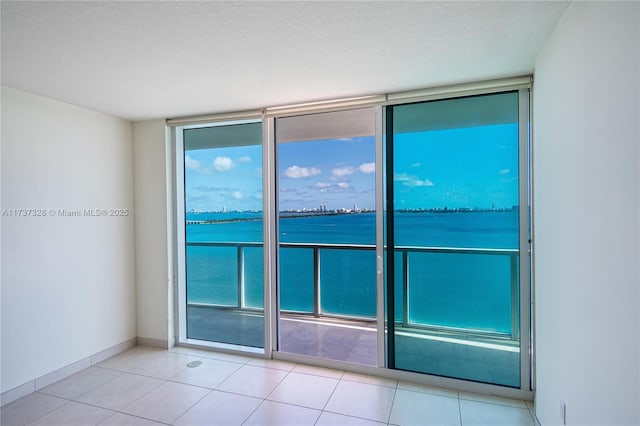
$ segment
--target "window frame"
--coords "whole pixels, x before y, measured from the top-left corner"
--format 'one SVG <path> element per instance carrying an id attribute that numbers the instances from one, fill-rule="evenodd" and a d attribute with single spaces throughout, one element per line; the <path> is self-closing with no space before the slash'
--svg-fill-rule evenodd
<path id="1" fill-rule="evenodd" d="M 535 359 L 532 297 L 534 286 L 532 267 L 534 260 L 531 244 L 533 239 L 532 216 L 532 172 L 531 109 L 533 81 L 531 75 L 503 79 L 428 88 L 402 92 L 285 106 L 270 107 L 266 109 L 170 119 L 166 120 L 170 146 L 168 164 L 171 173 L 172 201 L 171 233 L 173 238 L 170 249 L 173 254 L 173 270 L 175 286 L 173 300 L 175 341 L 178 345 L 201 347 L 297 362 L 306 362 L 323 366 L 469 391 L 526 399 L 532 399 L 535 386 L 534 379 Z M 385 332 L 384 327 L 378 327 L 379 342 L 385 349 L 379 352 L 379 364 L 385 367 L 365 367 L 329 361 L 320 362 L 277 352 L 277 301 L 276 297 L 277 263 L 277 213 L 275 119 L 300 114 L 335 111 L 372 106 L 379 110 L 376 132 L 384 135 L 386 131 L 385 113 L 388 106 L 431 100 L 449 99 L 510 91 L 518 90 L 519 151 L 520 207 L 520 289 L 521 385 L 519 389 L 389 369 L 386 366 L 386 344 L 383 339 Z M 211 344 L 186 339 L 186 319 L 179 307 L 187 301 L 184 292 L 185 278 L 184 263 L 180 265 L 179 258 L 184 259 L 184 166 L 182 137 L 177 130 L 188 126 L 201 127 L 206 124 L 220 124 L 242 120 L 262 120 L 263 154 L 262 162 L 263 174 L 264 278 L 265 282 L 264 303 L 265 339 L 264 350 L 257 351 L 226 344 Z M 384 164 L 381 152 L 380 157 L 376 156 L 376 168 Z M 376 209 L 383 202 L 381 194 L 376 200 Z M 376 149 L 383 150 L 382 143 Z"/>

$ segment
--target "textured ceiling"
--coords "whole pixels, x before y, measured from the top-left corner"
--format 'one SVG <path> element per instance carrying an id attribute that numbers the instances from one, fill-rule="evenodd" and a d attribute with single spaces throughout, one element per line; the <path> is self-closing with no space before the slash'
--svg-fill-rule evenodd
<path id="1" fill-rule="evenodd" d="M 532 73 L 536 55 L 569 3 L 565 2 L 404 2 L 400 1 L 354 2 L 185 2 L 181 1 L 85 2 L 1 2 L 2 84 L 132 120 L 173 117 L 240 110 L 382 93 Z"/>

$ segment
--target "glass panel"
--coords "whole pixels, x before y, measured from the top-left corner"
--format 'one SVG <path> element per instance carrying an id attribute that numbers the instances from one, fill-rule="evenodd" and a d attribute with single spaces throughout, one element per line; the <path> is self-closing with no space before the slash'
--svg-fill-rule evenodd
<path id="1" fill-rule="evenodd" d="M 279 335 L 279 351 L 371 365 L 377 365 L 376 328 L 375 196 L 374 112 L 372 108 L 276 119 L 279 220 L 279 279 L 278 288 L 280 312 Z"/>
<path id="2" fill-rule="evenodd" d="M 186 251 L 187 261 L 187 274 L 189 278 L 187 290 L 187 305 L 204 304 L 224 306 L 235 306 L 238 301 L 238 285 L 236 249 L 231 247 L 193 246 L 188 245 Z M 211 259 L 216 259 L 220 262 L 211 262 Z"/>
<path id="3" fill-rule="evenodd" d="M 247 247 L 243 248 L 244 262 L 244 275 L 245 295 L 244 306 L 248 308 L 263 309 L 264 303 L 264 296 L 263 251 L 262 247 Z"/>
<path id="4" fill-rule="evenodd" d="M 184 130 L 185 194 L 187 338 L 245 346 L 264 347 L 263 277 L 262 172 L 262 126 L 260 122 L 203 127 Z"/>
<path id="5" fill-rule="evenodd" d="M 321 313 L 343 316 L 360 317 L 374 320 L 376 316 L 376 273 L 375 250 L 353 250 L 321 249 L 320 253 L 321 301 Z"/>
<path id="6" fill-rule="evenodd" d="M 429 252 L 425 253 L 414 252 L 409 254 L 409 263 L 411 267 L 408 284 L 409 291 L 409 324 L 428 326 L 437 326 L 511 334 L 511 285 L 510 256 Z"/>
<path id="7" fill-rule="evenodd" d="M 393 342 L 395 368 L 495 384 L 520 387 L 518 268 L 518 93 L 507 93 L 393 106 L 392 144 L 393 222 L 395 320 Z"/>
<path id="8" fill-rule="evenodd" d="M 280 269 L 283 271 L 295 271 L 295 273 L 284 273 L 280 275 L 279 287 L 280 293 L 280 309 L 283 311 L 289 311 L 309 313 L 314 313 L 314 250 L 310 248 L 284 248 L 280 247 Z"/>

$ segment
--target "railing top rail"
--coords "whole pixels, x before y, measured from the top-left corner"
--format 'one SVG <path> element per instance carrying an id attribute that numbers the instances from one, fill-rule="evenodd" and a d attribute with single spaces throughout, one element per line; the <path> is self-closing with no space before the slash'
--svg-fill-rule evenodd
<path id="1" fill-rule="evenodd" d="M 412 246 L 396 246 L 395 251 L 419 252 L 450 253 L 463 254 L 467 253 L 480 254 L 485 254 L 514 255 L 519 253 L 519 249 L 490 248 L 457 247 L 434 247 Z"/>
<path id="2" fill-rule="evenodd" d="M 434 247 L 412 246 L 396 246 L 394 250 L 402 252 L 415 252 L 465 254 L 511 255 L 516 255 L 519 253 L 518 249 L 490 248 L 456 247 Z M 298 243 L 288 242 L 279 244 L 281 248 L 297 248 L 320 249 L 362 250 L 375 250 L 375 244 L 344 244 L 322 243 Z M 236 247 L 262 247 L 264 243 L 258 242 L 216 242 L 205 241 L 201 242 L 187 242 L 186 246 Z"/>
<path id="3" fill-rule="evenodd" d="M 356 244 L 322 243 L 301 243 L 287 242 L 285 243 L 279 243 L 280 247 L 287 248 L 314 248 L 337 249 L 364 250 L 375 250 L 375 244 Z"/>
<path id="4" fill-rule="evenodd" d="M 221 242 L 201 241 L 196 242 L 187 242 L 185 246 L 203 246 L 224 247 L 262 247 L 264 244 L 261 242 Z"/>

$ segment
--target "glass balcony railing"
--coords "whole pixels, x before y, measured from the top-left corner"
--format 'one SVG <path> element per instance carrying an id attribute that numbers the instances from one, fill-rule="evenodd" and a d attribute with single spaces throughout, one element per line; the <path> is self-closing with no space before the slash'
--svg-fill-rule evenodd
<path id="1" fill-rule="evenodd" d="M 519 338 L 518 249 L 506 249 L 430 247 L 397 246 L 395 252 L 396 260 L 395 281 L 402 286 L 396 285 L 395 312 L 396 327 L 452 332 L 475 333 L 513 339 Z M 308 243 L 281 243 L 279 252 L 280 276 L 279 296 L 281 312 L 373 321 L 376 316 L 376 259 L 374 245 Z M 263 310 L 262 243 L 246 242 L 188 242 L 187 247 L 187 305 L 192 306 L 206 306 L 247 310 Z M 212 266 L 202 268 L 204 262 Z"/>

